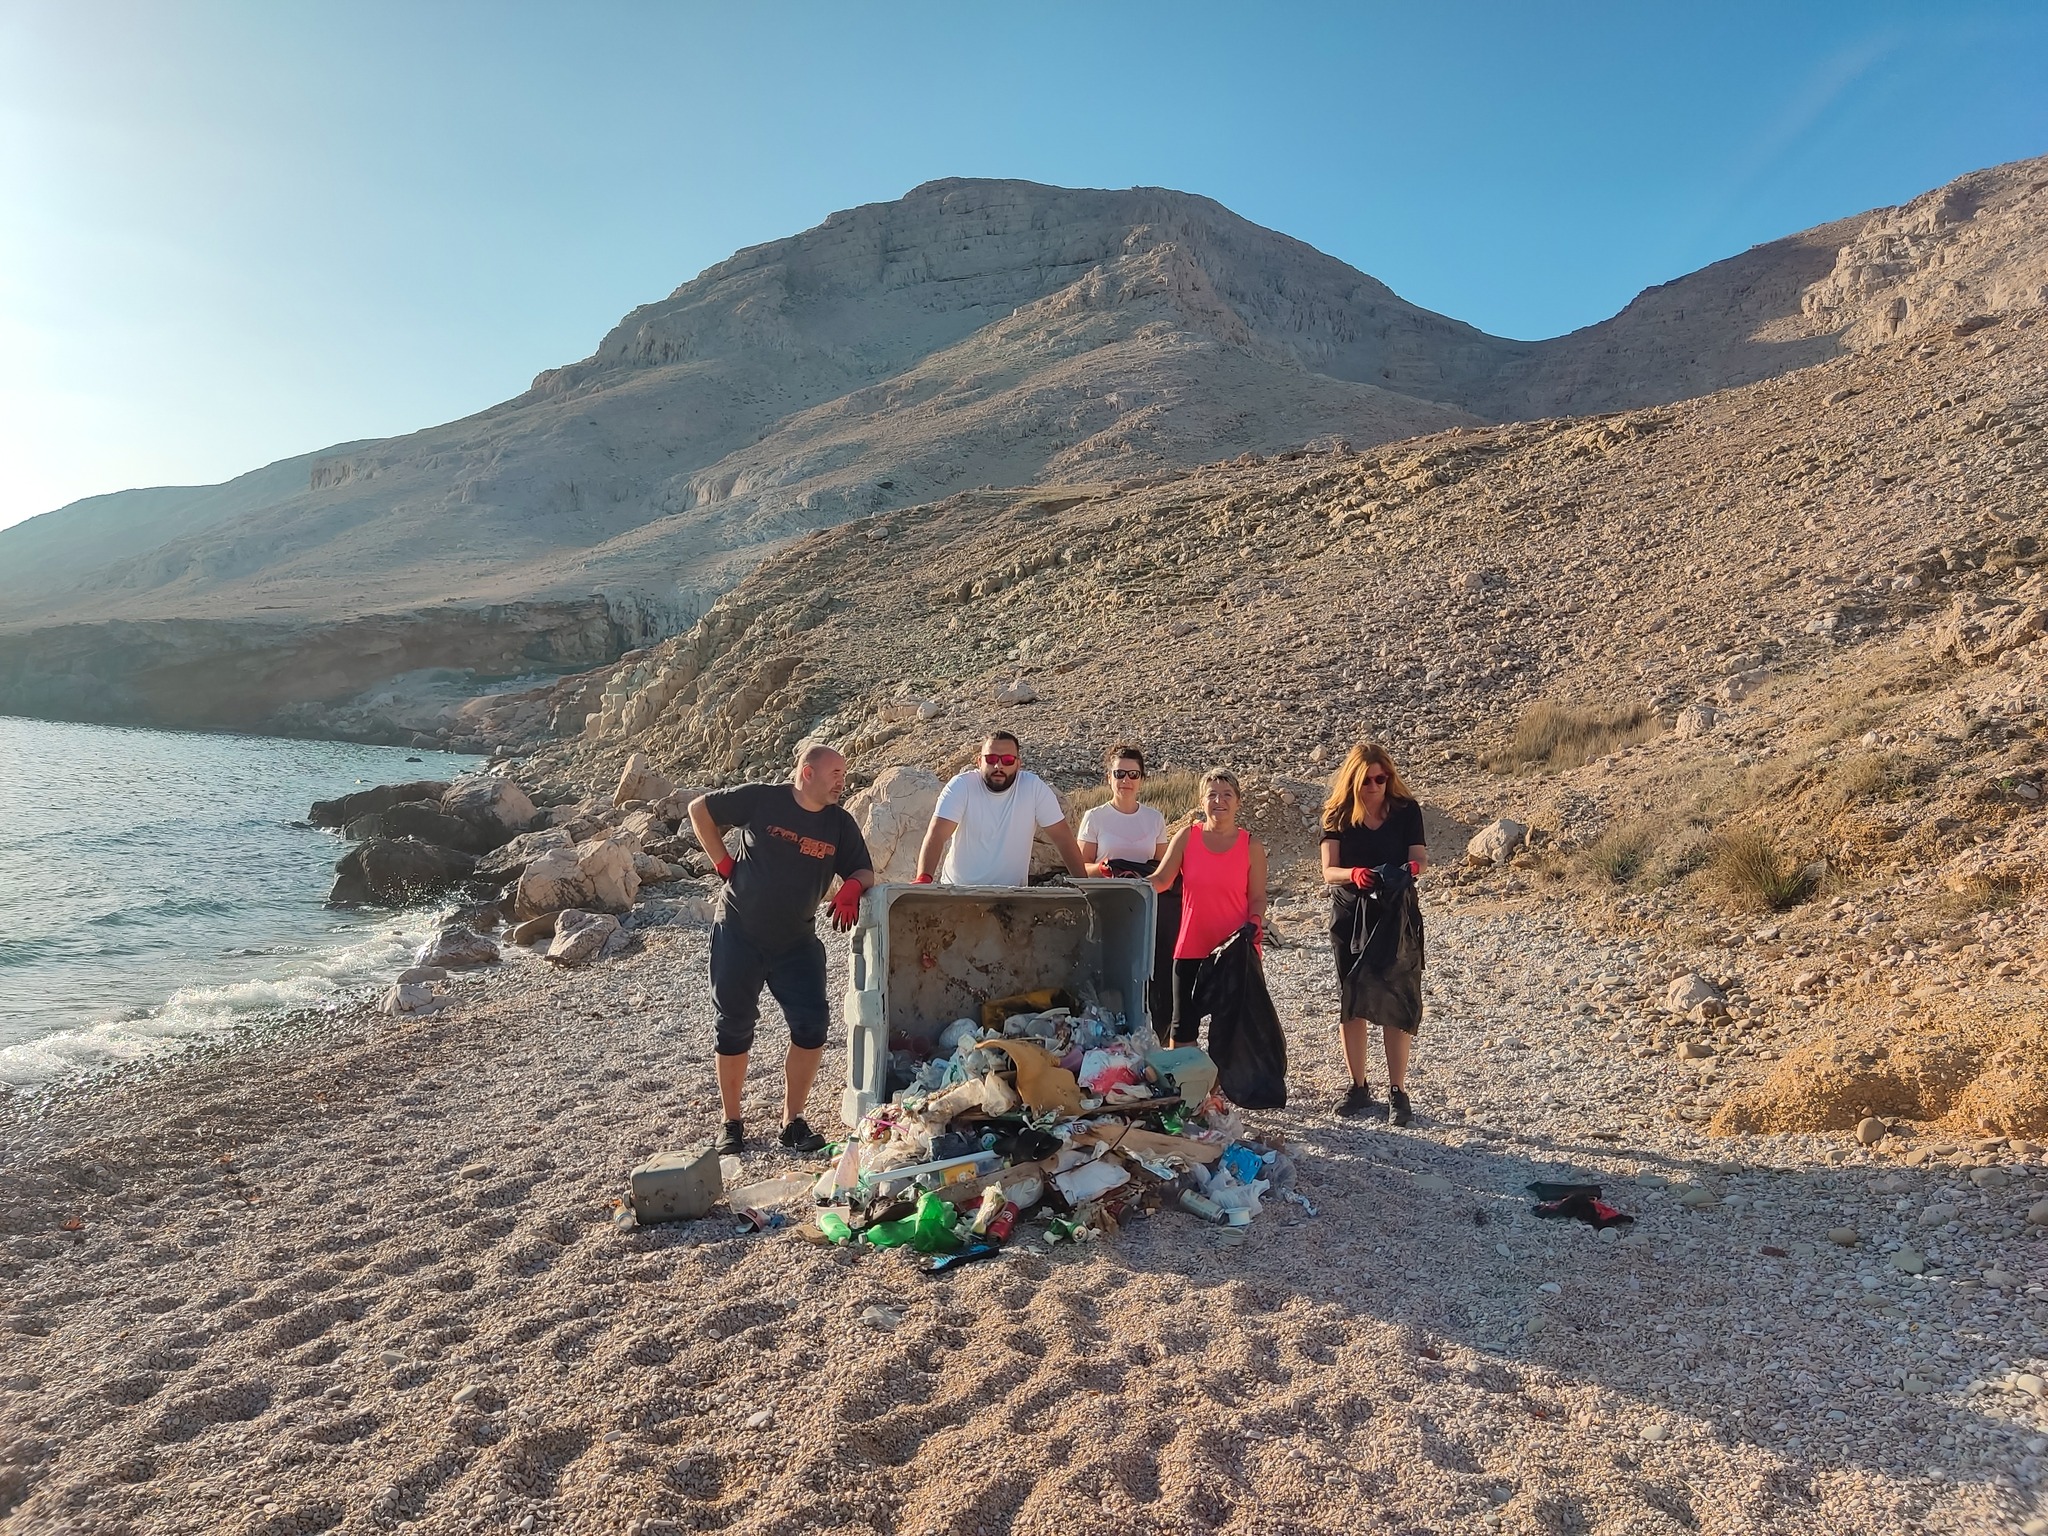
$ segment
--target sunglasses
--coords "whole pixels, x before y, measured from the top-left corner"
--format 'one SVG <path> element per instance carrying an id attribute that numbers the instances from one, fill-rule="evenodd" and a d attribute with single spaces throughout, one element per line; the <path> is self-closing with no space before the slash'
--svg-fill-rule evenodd
<path id="1" fill-rule="evenodd" d="M 1143 770 L 1132 770 L 1114 769 L 1111 775 L 1114 780 L 1135 780 L 1144 778 Z"/>
<path id="2" fill-rule="evenodd" d="M 983 759 L 984 763 L 990 766 L 1013 767 L 1018 761 L 1016 754 L 984 754 Z"/>
<path id="3" fill-rule="evenodd" d="M 1378 785 L 1383 785 L 1389 782 L 1388 776 L 1384 773 L 1362 775 L 1362 781 L 1367 784 Z"/>

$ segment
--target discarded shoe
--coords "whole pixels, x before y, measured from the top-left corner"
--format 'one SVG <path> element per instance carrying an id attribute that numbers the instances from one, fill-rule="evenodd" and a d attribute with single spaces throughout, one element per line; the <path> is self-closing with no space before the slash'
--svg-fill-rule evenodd
<path id="1" fill-rule="evenodd" d="M 743 1121 L 735 1119 L 725 1122 L 720 1135 L 714 1144 L 714 1150 L 720 1155 L 739 1155 L 744 1149 L 744 1136 Z"/>
<path id="2" fill-rule="evenodd" d="M 1389 1095 L 1391 1110 L 1391 1124 L 1396 1127 L 1404 1127 L 1410 1124 L 1412 1119 L 1412 1107 L 1409 1097 L 1403 1088 L 1390 1088 Z"/>
<path id="3" fill-rule="evenodd" d="M 1373 1115 L 1377 1109 L 1369 1084 L 1357 1083 L 1350 1086 L 1335 1108 L 1335 1114 L 1346 1119 Z"/>
<path id="4" fill-rule="evenodd" d="M 823 1149 L 827 1144 L 825 1138 L 811 1128 L 803 1117 L 799 1116 L 785 1125 L 778 1137 L 778 1145 L 787 1150 L 803 1155 L 813 1154 Z"/>

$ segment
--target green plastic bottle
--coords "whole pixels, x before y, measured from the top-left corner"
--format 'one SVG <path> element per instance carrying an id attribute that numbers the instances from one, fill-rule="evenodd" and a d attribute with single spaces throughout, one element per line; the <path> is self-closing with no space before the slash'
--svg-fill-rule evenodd
<path id="1" fill-rule="evenodd" d="M 820 1213 L 817 1219 L 817 1225 L 825 1237 L 834 1244 L 840 1244 L 851 1240 L 854 1234 L 845 1219 L 836 1212 L 828 1210 Z"/>
<path id="2" fill-rule="evenodd" d="M 920 1253 L 947 1253 L 961 1246 L 962 1240 L 954 1231 L 959 1215 L 951 1203 L 934 1192 L 928 1191 L 920 1196 L 914 1221 L 915 1231 L 911 1245 Z"/>
<path id="3" fill-rule="evenodd" d="M 863 1240 L 877 1248 L 891 1248 L 911 1242 L 916 1233 L 917 1221 L 915 1217 L 907 1217 L 899 1220 L 879 1223 L 869 1227 L 861 1235 Z"/>

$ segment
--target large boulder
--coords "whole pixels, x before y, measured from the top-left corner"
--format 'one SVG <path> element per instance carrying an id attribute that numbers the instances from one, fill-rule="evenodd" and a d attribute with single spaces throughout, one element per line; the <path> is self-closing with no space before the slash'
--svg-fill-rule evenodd
<path id="1" fill-rule="evenodd" d="M 483 824 L 443 814 L 437 801 L 405 802 L 352 819 L 343 827 L 344 835 L 355 842 L 374 837 L 411 838 L 476 855 L 488 853 L 506 840 L 506 835 L 494 821 Z"/>
<path id="2" fill-rule="evenodd" d="M 500 881 L 517 880 L 531 863 L 545 853 L 559 849 L 573 848 L 574 841 L 567 829 L 551 827 L 521 834 L 483 856 L 479 861 L 476 872 L 479 877 Z"/>
<path id="3" fill-rule="evenodd" d="M 572 908 L 617 913 L 629 909 L 638 893 L 640 881 L 633 861 L 637 848 L 628 837 L 611 836 L 568 848 L 552 849 L 530 863 L 520 878 L 515 899 L 515 913 L 523 918 Z"/>
<path id="4" fill-rule="evenodd" d="M 901 764 L 884 771 L 874 783 L 851 798 L 846 807 L 861 828 L 878 878 L 884 882 L 908 883 L 915 877 L 918 850 L 943 786 L 938 776 L 929 769 Z"/>
<path id="5" fill-rule="evenodd" d="M 614 793 L 613 805 L 622 806 L 636 801 L 658 806 L 676 791 L 677 786 L 654 768 L 644 753 L 636 751 L 629 755 Z"/>
<path id="6" fill-rule="evenodd" d="M 436 896 L 472 877 L 477 862 L 473 856 L 417 840 L 374 838 L 359 844 L 335 864 L 336 879 L 326 901 L 333 906 L 383 905 L 398 906 Z"/>
<path id="7" fill-rule="evenodd" d="M 443 781 L 413 781 L 404 783 L 379 786 L 311 804 L 307 819 L 313 826 L 339 829 L 358 817 L 381 812 L 400 803 L 425 800 L 438 802 L 451 786 Z"/>
<path id="8" fill-rule="evenodd" d="M 547 960 L 563 966 L 587 964 L 608 948 L 622 932 L 616 917 L 567 908 L 557 914 L 554 935 L 544 955 Z"/>
<path id="9" fill-rule="evenodd" d="M 449 785 L 440 798 L 440 809 L 444 814 L 481 825 L 501 827 L 507 836 L 526 830 L 535 820 L 538 813 L 532 801 L 517 784 L 501 775 L 479 774 L 466 776 Z"/>
<path id="10" fill-rule="evenodd" d="M 462 925 L 450 923 L 418 951 L 416 962 L 419 966 L 449 969 L 464 969 L 497 963 L 500 958 L 498 946 L 490 939 Z"/>
<path id="11" fill-rule="evenodd" d="M 1467 846 L 1465 856 L 1469 863 L 1494 865 L 1505 864 L 1528 840 L 1528 827 L 1509 818 L 1501 818 L 1489 824 L 1473 836 Z"/>

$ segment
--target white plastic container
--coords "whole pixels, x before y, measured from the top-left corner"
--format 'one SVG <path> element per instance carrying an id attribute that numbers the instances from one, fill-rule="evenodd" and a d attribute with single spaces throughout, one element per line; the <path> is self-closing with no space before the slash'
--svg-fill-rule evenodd
<path id="1" fill-rule="evenodd" d="M 1090 879 L 1037 888 L 882 884 L 864 895 L 852 939 L 849 982 L 842 1009 L 848 1033 L 848 1075 L 840 1112 L 848 1127 L 885 1100 L 890 1038 L 932 1043 L 956 1018 L 979 1017 L 982 1002 L 1045 988 L 1061 989 L 1144 1024 L 1156 915 L 1156 895 L 1145 880 Z"/>

